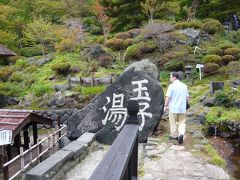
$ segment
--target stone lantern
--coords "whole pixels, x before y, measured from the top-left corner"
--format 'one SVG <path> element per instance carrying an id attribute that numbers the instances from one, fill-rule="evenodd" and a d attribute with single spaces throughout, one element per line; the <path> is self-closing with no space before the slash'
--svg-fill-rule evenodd
<path id="1" fill-rule="evenodd" d="M 188 65 L 186 66 L 185 67 L 185 71 L 187 78 L 188 81 L 190 77 L 190 76 L 192 73 L 192 69 L 193 67 L 189 65 Z"/>

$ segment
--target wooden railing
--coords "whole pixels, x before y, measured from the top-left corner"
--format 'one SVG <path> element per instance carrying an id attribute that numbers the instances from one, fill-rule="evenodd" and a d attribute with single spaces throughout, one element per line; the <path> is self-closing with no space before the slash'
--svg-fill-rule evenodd
<path id="1" fill-rule="evenodd" d="M 3 165 L 3 174 L 4 180 L 11 180 L 13 179 L 23 172 L 31 165 L 35 162 L 40 162 L 40 158 L 48 152 L 49 152 L 50 155 L 53 154 L 56 148 L 57 143 L 65 136 L 67 135 L 67 130 L 66 130 L 67 126 L 65 125 L 64 125 L 59 129 L 57 125 L 56 127 L 51 134 L 47 135 L 49 136 L 45 138 L 40 141 L 39 141 L 34 145 L 32 147 L 30 142 L 29 145 L 29 149 L 28 149 L 25 151 L 23 151 L 23 147 L 20 147 L 20 154 L 4 164 Z M 10 178 L 9 173 L 9 167 L 14 163 L 15 163 L 20 160 L 20 165 L 21 169 L 13 174 Z M 45 142 L 47 142 L 47 146 L 43 151 L 42 148 L 42 144 Z M 26 160 L 27 156 L 29 158 L 28 163 L 25 164 Z M 63 131 L 65 131 L 65 132 L 62 136 L 61 133 Z M 33 150 L 36 154 L 34 158 Z"/>
<path id="2" fill-rule="evenodd" d="M 137 114 L 139 110 L 139 104 L 135 101 L 129 101 L 127 109 L 129 116 L 125 126 L 123 128 L 118 136 L 115 140 L 110 149 L 106 154 L 103 159 L 97 167 L 94 172 L 90 178 L 90 180 L 132 180 L 137 179 L 138 152 L 138 129 L 139 127 L 137 118 Z"/>

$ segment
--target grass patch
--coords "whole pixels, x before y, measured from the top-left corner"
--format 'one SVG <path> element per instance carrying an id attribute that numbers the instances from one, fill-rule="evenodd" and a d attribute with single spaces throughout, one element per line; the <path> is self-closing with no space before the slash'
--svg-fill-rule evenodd
<path id="1" fill-rule="evenodd" d="M 238 108 L 229 108 L 223 107 L 217 106 L 219 107 L 214 107 L 210 108 L 206 116 L 207 120 L 207 122 L 211 123 L 212 121 L 216 123 L 216 122 L 225 121 L 233 120 L 236 121 L 240 121 L 239 110 Z"/>
<path id="2" fill-rule="evenodd" d="M 221 157 L 218 153 L 219 152 L 215 149 L 214 148 L 211 144 L 207 144 L 203 146 L 203 151 L 208 155 L 210 159 L 209 161 L 210 163 L 224 168 L 226 167 L 226 163 Z"/>
<path id="3" fill-rule="evenodd" d="M 77 86 L 73 88 L 74 93 L 75 92 L 79 92 L 84 96 L 96 95 L 102 93 L 104 90 L 105 92 L 106 86 L 104 85 L 100 85 L 102 86 L 87 87 L 89 86 L 83 87 L 85 86 Z"/>

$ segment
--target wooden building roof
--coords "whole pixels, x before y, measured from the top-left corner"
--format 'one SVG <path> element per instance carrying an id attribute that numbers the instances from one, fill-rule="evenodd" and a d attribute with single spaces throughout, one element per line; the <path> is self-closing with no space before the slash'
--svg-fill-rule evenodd
<path id="1" fill-rule="evenodd" d="M 17 135 L 25 125 L 33 123 L 42 124 L 52 125 L 52 120 L 48 118 L 36 114 L 31 110 L 14 110 L 4 109 L 0 109 L 0 130 L 12 130 L 13 132 L 13 137 Z"/>
<path id="2" fill-rule="evenodd" d="M 0 44 L 0 56 L 15 56 L 18 55 L 4 46 Z"/>

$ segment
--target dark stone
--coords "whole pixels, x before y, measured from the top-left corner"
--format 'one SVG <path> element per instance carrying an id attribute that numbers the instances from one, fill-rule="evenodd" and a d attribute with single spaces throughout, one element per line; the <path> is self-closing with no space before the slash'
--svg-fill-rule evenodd
<path id="1" fill-rule="evenodd" d="M 120 131 L 127 118 L 127 108 L 126 110 L 127 102 L 132 98 L 136 97 L 141 94 L 132 90 L 138 88 L 137 84 L 132 84 L 133 81 L 138 81 L 143 80 L 149 81 L 144 83 L 139 83 L 143 85 L 142 86 L 147 88 L 147 90 L 141 90 L 142 94 L 141 97 L 145 97 L 146 99 L 136 99 L 140 106 L 140 112 L 145 107 L 145 109 L 142 114 L 137 114 L 140 121 L 139 141 L 142 142 L 146 141 L 148 137 L 153 133 L 153 131 L 158 124 L 160 120 L 163 113 L 164 99 L 164 94 L 159 82 L 153 79 L 147 75 L 142 71 L 135 71 L 132 69 L 125 72 L 120 76 L 116 80 L 112 85 L 107 88 L 105 92 L 96 97 L 91 101 L 89 105 L 78 111 L 68 118 L 68 130 L 70 139 L 76 139 L 85 132 L 98 132 L 97 136 L 96 138 L 102 142 L 109 144 L 111 144 L 114 140 Z M 117 111 L 121 113 L 116 113 L 116 120 L 114 115 L 112 116 L 106 116 L 112 114 Z M 113 108 L 113 98 L 115 98 L 115 103 L 116 109 Z M 123 96 L 123 102 L 119 100 L 122 94 Z M 142 120 L 143 116 L 145 119 L 145 124 Z M 149 107 L 145 106 L 149 103 Z M 148 115 L 152 115 L 151 119 Z M 149 93 L 149 97 L 146 97 Z M 122 107 L 122 109 L 118 108 Z"/>
<path id="2" fill-rule="evenodd" d="M 61 92 L 57 92 L 51 100 L 50 99 L 49 106 L 54 106 L 54 105 L 58 107 L 60 107 L 64 106 L 66 102 L 66 98 L 64 96 Z"/>
<path id="3" fill-rule="evenodd" d="M 232 81 L 232 85 L 230 85 L 234 88 L 238 88 L 240 85 L 240 80 L 234 80 L 236 81 Z"/>
<path id="4" fill-rule="evenodd" d="M 70 117 L 66 114 L 65 114 L 60 118 L 60 122 L 63 123 Z"/>
<path id="5" fill-rule="evenodd" d="M 54 85 L 54 87 L 55 91 L 59 92 L 60 91 L 66 91 L 70 89 L 69 85 L 67 84 L 58 84 Z"/>
<path id="6" fill-rule="evenodd" d="M 17 105 L 20 101 L 13 97 L 0 96 L 0 108 L 2 108 L 9 105 Z"/>
<path id="7" fill-rule="evenodd" d="M 210 92 L 213 93 L 218 90 L 223 90 L 224 84 L 224 82 L 210 82 Z"/>
<path id="8" fill-rule="evenodd" d="M 203 100 L 203 103 L 202 101 L 203 106 L 212 107 L 214 106 L 216 102 L 215 98 L 205 98 L 207 99 Z"/>

